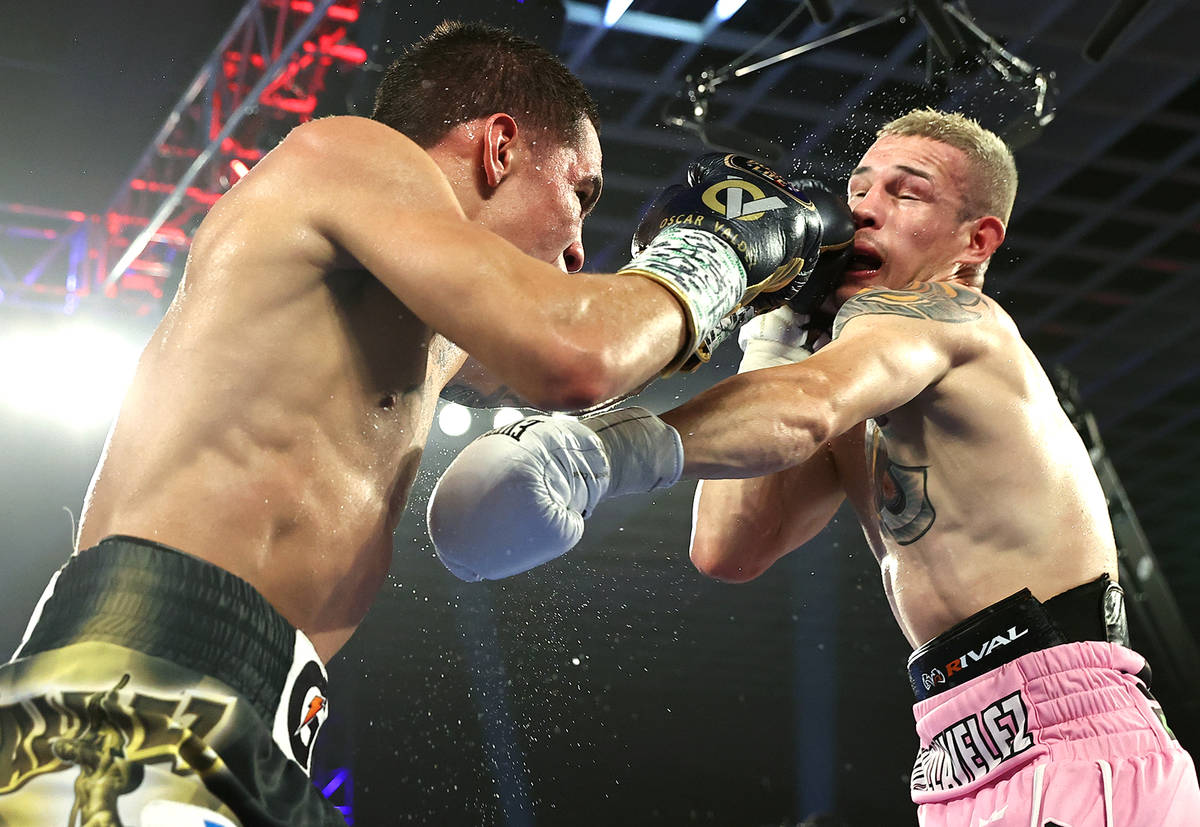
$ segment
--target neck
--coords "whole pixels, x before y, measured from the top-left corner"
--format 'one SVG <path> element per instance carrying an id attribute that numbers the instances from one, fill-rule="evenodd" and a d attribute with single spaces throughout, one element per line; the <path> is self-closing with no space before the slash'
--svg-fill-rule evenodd
<path id="1" fill-rule="evenodd" d="M 450 146 L 444 141 L 427 150 L 428 154 L 446 177 L 459 204 L 469 220 L 474 221 L 478 219 L 483 200 L 480 194 L 477 165 L 471 163 L 471 158 L 457 147 Z"/>
<path id="2" fill-rule="evenodd" d="M 982 270 L 974 266 L 960 268 L 949 280 L 959 284 L 977 290 L 982 290 L 984 278 Z"/>

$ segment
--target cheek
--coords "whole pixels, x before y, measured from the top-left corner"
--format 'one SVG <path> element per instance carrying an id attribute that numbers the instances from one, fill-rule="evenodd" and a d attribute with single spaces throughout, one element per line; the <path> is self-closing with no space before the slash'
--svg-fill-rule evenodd
<path id="1" fill-rule="evenodd" d="M 902 235 L 915 244 L 927 247 L 953 241 L 955 234 L 955 228 L 934 217 L 918 215 L 914 215 L 906 222 Z"/>

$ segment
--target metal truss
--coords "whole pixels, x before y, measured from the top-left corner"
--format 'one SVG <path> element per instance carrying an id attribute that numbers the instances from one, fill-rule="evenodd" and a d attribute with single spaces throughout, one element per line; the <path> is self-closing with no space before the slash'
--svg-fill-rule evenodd
<path id="1" fill-rule="evenodd" d="M 349 27 L 358 19 L 361 0 L 250 0 L 242 8 L 100 215 L 0 203 L 0 235 L 20 241 L 27 254 L 20 264 L 0 256 L 0 297 L 7 303 L 51 307 L 70 313 L 91 295 L 116 299 L 121 312 L 148 313 L 157 307 L 179 273 L 195 228 L 204 214 L 287 130 L 313 116 L 328 73 L 336 64 L 354 66 L 366 62 L 366 51 L 350 41 Z"/>

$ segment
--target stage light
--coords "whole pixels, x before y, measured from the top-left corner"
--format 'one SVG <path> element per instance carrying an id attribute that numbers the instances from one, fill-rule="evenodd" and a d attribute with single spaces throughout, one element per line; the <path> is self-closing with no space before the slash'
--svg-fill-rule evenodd
<path id="1" fill-rule="evenodd" d="M 0 387 L 4 388 L 3 405 L 17 414 L 60 423 L 83 430 L 107 423 L 114 417 L 135 370 L 141 347 L 122 334 L 84 323 L 59 326 L 52 330 L 12 330 L 7 332 L 0 345 L 4 358 L 0 365 Z"/>
<path id="2" fill-rule="evenodd" d="M 440 430 L 447 436 L 459 436 L 467 432 L 472 422 L 472 415 L 469 409 L 456 403 L 451 402 L 444 404 L 439 413 L 437 419 Z"/>
<path id="3" fill-rule="evenodd" d="M 746 0 L 718 0 L 714 9 L 713 13 L 716 19 L 723 22 L 729 19 L 745 4 Z"/>
<path id="4" fill-rule="evenodd" d="M 520 410 L 508 407 L 504 407 L 495 411 L 493 418 L 493 428 L 497 429 L 521 420 L 524 416 Z"/>
<path id="5" fill-rule="evenodd" d="M 603 23 L 605 27 L 613 27 L 633 2 L 631 0 L 608 0 L 603 17 Z"/>

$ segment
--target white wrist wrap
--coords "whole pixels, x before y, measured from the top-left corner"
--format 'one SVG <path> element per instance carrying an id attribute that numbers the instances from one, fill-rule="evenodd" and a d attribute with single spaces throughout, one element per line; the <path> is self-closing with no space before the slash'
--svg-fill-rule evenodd
<path id="1" fill-rule="evenodd" d="M 809 345 L 810 332 L 806 326 L 809 317 L 797 313 L 786 305 L 773 311 L 757 316 L 741 327 L 738 336 L 738 342 L 744 353 L 738 373 L 799 362 L 813 355 Z"/>
<path id="2" fill-rule="evenodd" d="M 693 353 L 698 345 L 726 314 L 737 305 L 745 290 L 747 278 L 744 266 L 730 245 L 711 233 L 684 226 L 672 226 L 661 231 L 651 243 L 618 272 L 622 274 L 636 274 L 651 278 L 671 291 L 684 306 L 689 325 L 688 340 L 677 360 L 665 370 L 663 374 L 672 372 Z"/>
<path id="3" fill-rule="evenodd" d="M 610 479 L 605 498 L 637 493 L 643 493 L 674 485 L 682 475 L 684 457 L 681 437 L 677 431 L 654 414 L 642 407 L 629 407 L 585 417 L 579 421 L 595 432 L 603 445 L 609 462 Z"/>

